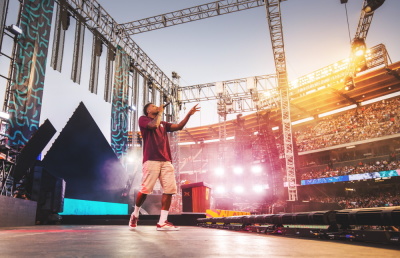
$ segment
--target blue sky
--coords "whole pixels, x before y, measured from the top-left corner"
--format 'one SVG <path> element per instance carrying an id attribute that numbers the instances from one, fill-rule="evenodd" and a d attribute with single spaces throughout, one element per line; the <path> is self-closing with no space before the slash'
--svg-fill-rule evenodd
<path id="1" fill-rule="evenodd" d="M 181 86 L 205 83 L 275 73 L 274 63 L 265 8 L 259 7 L 252 9 L 139 34 L 132 36 L 134 40 L 168 76 L 175 70 L 181 77 Z M 340 0 L 288 0 L 281 3 L 284 39 L 289 81 L 348 57 L 350 52 L 350 40 L 346 17 L 345 5 L 340 4 Z M 85 42 L 84 70 L 81 85 L 75 84 L 70 80 L 72 47 L 74 35 L 74 27 L 67 32 L 67 40 L 62 74 L 57 72 L 48 67 L 46 77 L 41 120 L 49 119 L 60 132 L 81 100 L 86 105 L 108 140 L 110 133 L 110 104 L 103 101 L 102 92 L 104 80 L 104 53 L 100 64 L 99 95 L 88 93 L 91 47 L 91 35 L 87 31 Z M 122 23 L 211 2 L 202 0 L 146 0 L 99 0 L 99 2 L 117 22 Z M 400 35 L 398 28 L 400 21 L 400 0 L 387 0 L 375 13 L 366 43 L 371 47 L 381 43 L 385 44 L 393 62 L 400 61 Z M 201 103 L 203 111 L 190 119 L 188 127 L 210 124 L 219 121 L 215 107 Z M 347 6 L 351 38 L 354 37 L 361 11 L 363 0 L 349 0 Z M 2 74 L 6 74 L 8 69 L 1 58 L 0 67 Z M 5 80 L 0 80 L 0 96 L 4 96 Z M 13 23 L 12 19 L 7 24 Z"/>
<path id="2" fill-rule="evenodd" d="M 134 35 L 133 39 L 159 66 L 168 75 L 175 70 L 181 77 L 181 86 L 191 85 L 275 73 L 274 63 L 266 14 L 264 7 L 260 7 L 247 10 Z M 363 0 L 349 0 L 347 6 L 350 34 L 350 39 L 347 22 L 345 4 L 340 4 L 340 0 L 288 0 L 281 3 L 283 29 L 288 75 L 291 80 L 348 57 L 350 52 L 350 40 L 354 37 L 361 12 Z M 99 1 L 117 22 L 123 23 L 211 2 L 207 1 L 176 0 L 168 1 L 159 0 L 141 1 L 122 0 L 114 2 L 102 0 Z M 374 46 L 381 43 L 385 44 L 393 62 L 400 60 L 400 33 L 396 33 L 400 19 L 400 1 L 394 0 L 388 0 L 376 11 L 366 40 L 367 46 Z M 205 105 L 201 102 L 203 109 L 212 107 L 210 112 L 203 112 L 199 115 L 191 117 L 188 127 L 218 122 L 215 105 Z M 233 119 L 235 115 L 228 115 L 228 119 Z M 215 115 L 210 119 L 210 113 Z"/>

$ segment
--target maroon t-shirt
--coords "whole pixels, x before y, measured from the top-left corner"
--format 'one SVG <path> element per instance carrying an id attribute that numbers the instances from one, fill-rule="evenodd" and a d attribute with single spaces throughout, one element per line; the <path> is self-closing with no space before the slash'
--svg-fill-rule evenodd
<path id="1" fill-rule="evenodd" d="M 145 116 L 141 116 L 139 119 L 139 125 L 143 140 L 143 163 L 148 160 L 159 161 L 172 161 L 171 154 L 167 132 L 170 132 L 171 126 L 173 124 L 166 122 L 162 121 L 157 129 L 148 129 L 147 127 L 148 123 L 152 121 L 153 119 L 149 117 Z"/>

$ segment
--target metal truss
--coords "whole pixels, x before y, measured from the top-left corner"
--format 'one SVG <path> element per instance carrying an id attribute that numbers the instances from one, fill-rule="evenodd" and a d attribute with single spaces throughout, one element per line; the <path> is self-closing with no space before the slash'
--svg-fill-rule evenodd
<path id="1" fill-rule="evenodd" d="M 344 78 L 348 71 L 348 67 L 349 59 L 345 59 L 317 70 L 311 73 L 298 78 L 290 83 L 290 95 L 291 99 L 303 96 L 328 87 L 332 87 L 336 85 L 344 85 Z M 366 58 L 368 69 L 371 69 L 383 65 L 388 67 L 388 54 L 385 45 L 379 44 L 369 49 Z"/>
<path id="2" fill-rule="evenodd" d="M 236 12 L 253 8 L 259 7 L 264 5 L 264 0 L 223 0 L 221 1 L 217 1 L 180 10 L 154 16 L 131 22 L 120 24 L 121 28 L 126 31 L 128 35 L 132 35 L 140 33 L 172 26 L 189 22 L 221 15 Z"/>
<path id="3" fill-rule="evenodd" d="M 139 46 L 130 38 L 128 32 L 121 27 L 106 11 L 96 0 L 66 0 L 74 16 L 83 18 L 88 29 L 92 31 L 96 31 L 102 36 L 102 40 L 107 44 L 110 43 L 115 46 L 120 45 L 133 60 L 132 65 L 145 77 L 152 80 L 153 83 L 166 95 L 172 99 L 175 99 L 172 93 L 174 87 L 173 83 Z"/>
<path id="4" fill-rule="evenodd" d="M 179 143 L 179 134 L 177 131 L 170 134 L 170 143 L 172 159 L 173 165 L 175 169 L 175 175 L 178 186 L 178 190 L 180 194 L 181 193 L 181 189 L 180 184 L 181 186 L 180 171 L 180 151 L 178 143 Z M 173 102 L 171 106 L 172 108 L 172 112 L 171 112 L 174 119 L 173 123 L 179 123 L 179 105 L 177 102 Z M 177 73 L 173 72 L 172 75 L 173 84 L 178 85 L 180 84 L 180 77 Z"/>
<path id="5" fill-rule="evenodd" d="M 367 0 L 364 0 L 360 18 L 355 36 L 354 38 L 357 39 L 366 39 L 372 20 L 374 12 L 368 12 L 368 13 L 364 11 L 365 7 L 369 4 L 367 4 Z"/>
<path id="6" fill-rule="evenodd" d="M 218 83 L 223 86 L 219 90 L 216 82 L 188 86 L 180 87 L 178 90 L 181 103 L 187 103 L 214 100 L 222 99 L 223 107 L 225 111 L 226 103 L 232 102 L 227 107 L 226 113 L 238 113 L 252 111 L 257 111 L 257 109 L 265 109 L 280 106 L 280 100 L 277 82 L 277 77 L 274 73 L 270 75 L 265 75 L 224 81 Z M 298 78 L 289 83 L 289 93 L 290 99 L 301 97 L 329 87 L 336 87 L 344 84 L 344 78 L 347 72 L 349 59 L 344 59 Z M 388 55 L 385 45 L 379 44 L 369 49 L 368 53 L 366 56 L 368 70 L 382 65 L 388 66 Z M 259 102 L 255 101 L 259 96 Z"/>
<path id="7" fill-rule="evenodd" d="M 250 77 L 224 81 L 181 87 L 178 90 L 178 94 L 182 103 L 196 102 L 214 100 L 220 100 L 223 105 L 227 105 L 227 113 L 237 113 L 257 110 L 257 108 L 262 108 L 261 106 L 257 106 L 259 100 L 270 99 L 269 96 L 276 96 L 277 80 L 276 82 L 277 76 L 273 74 L 271 75 L 267 75 Z M 263 105 L 266 106 L 265 100 Z"/>
<path id="8" fill-rule="evenodd" d="M 278 78 L 278 86 L 280 95 L 281 105 L 282 127 L 286 170 L 288 186 L 288 201 L 295 201 L 298 199 L 297 192 L 296 179 L 293 144 L 290 110 L 289 89 L 287 76 L 285 55 L 281 16 L 280 5 L 280 0 L 267 0 L 265 4 L 270 32 L 271 41 L 272 45 L 276 71 Z"/>

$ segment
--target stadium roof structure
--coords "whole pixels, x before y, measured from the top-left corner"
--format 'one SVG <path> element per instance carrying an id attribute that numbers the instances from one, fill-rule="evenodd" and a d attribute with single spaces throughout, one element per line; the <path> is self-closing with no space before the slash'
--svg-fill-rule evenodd
<path id="1" fill-rule="evenodd" d="M 322 89 L 302 94 L 291 94 L 290 105 L 291 103 L 291 121 L 297 121 L 309 117 L 317 118 L 321 114 L 350 106 L 355 104 L 360 105 L 364 102 L 370 100 L 400 91 L 400 77 L 397 71 L 400 71 L 400 62 L 396 62 L 384 67 L 366 71 L 354 78 L 355 88 L 349 91 L 345 90 L 343 86 L 343 81 L 327 87 L 322 87 Z M 189 128 L 183 130 L 179 132 L 179 143 L 189 142 L 200 143 L 206 141 L 218 140 L 221 123 Z M 269 112 L 269 126 L 273 127 L 281 125 L 281 117 L 279 107 L 259 111 L 243 117 L 245 129 L 249 132 L 257 132 L 260 126 L 264 125 L 267 120 L 260 119 L 259 115 L 263 115 Z M 235 135 L 236 120 L 225 121 L 226 136 L 231 137 Z"/>

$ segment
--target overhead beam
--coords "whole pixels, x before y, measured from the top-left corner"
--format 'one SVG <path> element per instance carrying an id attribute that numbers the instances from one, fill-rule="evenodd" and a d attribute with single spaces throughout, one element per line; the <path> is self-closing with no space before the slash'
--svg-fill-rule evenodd
<path id="1" fill-rule="evenodd" d="M 97 31 L 99 35 L 102 35 L 102 39 L 107 46 L 111 43 L 114 47 L 118 46 L 122 47 L 131 58 L 133 59 L 135 68 L 145 77 L 152 80 L 155 85 L 166 95 L 175 101 L 176 97 L 172 95 L 173 89 L 177 87 L 142 49 L 129 36 L 128 32 L 123 29 L 106 11 L 96 0 L 66 0 L 69 6 L 69 9 L 75 17 L 82 17 L 87 28 L 92 31 Z"/>
<path id="2" fill-rule="evenodd" d="M 262 0 L 222 0 L 179 10 L 142 19 L 118 25 L 129 34 L 127 35 L 132 35 L 168 27 L 176 25 L 190 22 L 226 14 L 263 6 L 265 2 Z"/>

